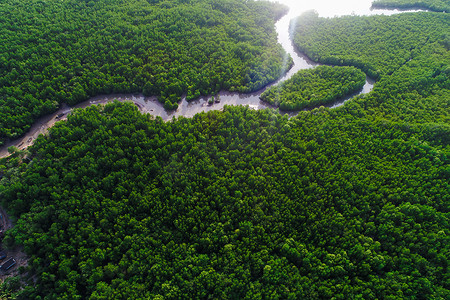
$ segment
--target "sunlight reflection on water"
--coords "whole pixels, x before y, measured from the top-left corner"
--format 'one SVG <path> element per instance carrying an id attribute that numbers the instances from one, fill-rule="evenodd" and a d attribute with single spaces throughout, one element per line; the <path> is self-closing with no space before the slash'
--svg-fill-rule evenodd
<path id="1" fill-rule="evenodd" d="M 330 17 L 346 15 L 369 15 L 380 14 L 391 15 L 401 12 L 397 10 L 370 10 L 372 0 L 342 0 L 338 1 L 324 0 L 269 0 L 273 2 L 278 2 L 287 5 L 290 9 L 289 13 L 276 23 L 276 29 L 278 36 L 278 41 L 293 59 L 294 65 L 286 74 L 275 83 L 285 80 L 301 69 L 313 68 L 317 64 L 296 53 L 290 37 L 289 26 L 290 20 L 309 10 L 316 10 L 321 17 Z M 157 102 L 156 97 L 145 97 L 141 95 L 99 95 L 75 106 L 82 108 L 95 104 L 104 104 L 114 100 L 123 101 L 131 101 L 144 113 L 149 113 L 155 116 L 160 116 L 166 121 L 178 116 L 191 117 L 198 113 L 223 109 L 224 105 L 247 105 L 254 110 L 272 107 L 258 98 L 265 89 L 247 94 L 231 93 L 224 90 L 215 96 L 221 101 L 208 106 L 208 97 L 202 97 L 189 103 L 184 98 L 179 104 L 179 108 L 175 111 L 166 111 L 161 103 Z M 60 109 L 52 115 L 44 116 L 36 121 L 25 136 L 6 143 L 0 150 L 0 158 L 8 155 L 7 148 L 12 145 L 22 149 L 31 145 L 40 133 L 45 133 L 56 121 L 65 119 L 70 109 L 67 105 L 63 105 Z M 373 88 L 374 81 L 368 80 L 361 93 L 368 93 Z M 342 105 L 348 98 L 334 103 L 329 107 L 336 107 Z M 297 114 L 293 112 L 288 115 Z"/>
<path id="2" fill-rule="evenodd" d="M 392 11 L 386 10 L 371 10 L 372 0 L 338 0 L 340 1 L 332 0 L 313 0 L 315 1 L 307 0 L 274 0 L 270 2 L 277 2 L 284 4 L 290 8 L 290 15 L 293 17 L 297 16 L 303 12 L 310 10 L 314 10 L 318 12 L 319 16 L 324 17 L 330 17 L 348 15 L 360 15 L 383 14 L 391 15 L 399 11 L 393 10 Z"/>

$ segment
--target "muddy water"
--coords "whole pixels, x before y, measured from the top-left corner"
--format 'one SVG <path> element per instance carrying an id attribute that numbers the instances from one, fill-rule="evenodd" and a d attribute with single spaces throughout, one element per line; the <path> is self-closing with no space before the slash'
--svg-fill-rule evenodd
<path id="1" fill-rule="evenodd" d="M 141 95 L 100 95 L 79 104 L 73 108 L 84 108 L 91 105 L 104 104 L 115 100 L 122 101 L 132 101 L 144 113 L 149 113 L 155 116 L 159 116 L 165 120 L 170 120 L 174 117 L 191 117 L 198 113 L 223 109 L 224 105 L 246 105 L 254 109 L 274 108 L 258 98 L 267 87 L 256 92 L 250 93 L 232 93 L 225 91 L 220 92 L 215 98 L 220 102 L 208 105 L 209 97 L 203 97 L 190 102 L 183 98 L 176 111 L 166 111 L 161 103 L 157 102 L 156 97 L 145 97 Z M 291 69 L 277 81 L 272 86 L 288 79 L 299 70 L 311 68 L 319 64 L 313 62 L 304 56 L 296 52 L 291 39 L 291 33 L 289 29 L 290 20 L 308 9 L 315 9 L 320 16 L 327 17 L 349 14 L 371 15 L 376 14 L 394 14 L 400 11 L 370 10 L 370 4 L 372 0 L 348 0 L 340 1 L 318 0 L 313 2 L 309 0 L 285 0 L 273 2 L 280 2 L 290 7 L 290 12 L 276 23 L 276 29 L 278 36 L 278 41 L 292 58 L 294 63 Z M 20 149 L 24 149 L 31 145 L 40 134 L 45 134 L 50 127 L 56 122 L 65 119 L 72 109 L 65 104 L 53 114 L 38 119 L 25 136 L 15 140 L 6 142 L 4 146 L 0 147 L 0 158 L 10 155 L 7 150 L 11 145 Z M 371 92 L 374 82 L 368 79 L 362 90 L 359 94 Z M 327 106 L 334 108 L 342 105 L 353 96 L 342 99 Z M 288 113 L 292 116 L 297 113 Z"/>

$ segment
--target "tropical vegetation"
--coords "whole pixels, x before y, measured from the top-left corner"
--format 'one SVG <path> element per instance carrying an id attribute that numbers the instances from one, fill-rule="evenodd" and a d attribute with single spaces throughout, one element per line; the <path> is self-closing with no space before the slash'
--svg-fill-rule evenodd
<path id="1" fill-rule="evenodd" d="M 317 61 L 356 67 L 379 79 L 369 94 L 358 96 L 337 109 L 321 107 L 290 117 L 269 109 L 256 111 L 246 107 L 231 107 L 165 122 L 148 114 L 142 115 L 132 103 L 114 103 L 75 111 L 66 122 L 58 122 L 46 136 L 41 136 L 27 153 L 11 148 L 12 156 L 1 161 L 0 199 L 10 214 L 17 218 L 16 226 L 5 234 L 3 246 L 21 245 L 29 256 L 29 266 L 21 268 L 23 280 L 11 279 L 1 285 L 2 297 L 25 299 L 304 299 L 447 299 L 450 294 L 450 280 L 448 267 L 450 248 L 449 206 L 450 150 L 450 87 L 449 21 L 444 13 L 418 13 L 392 16 L 350 17 L 323 19 L 311 14 L 301 16 L 295 31 L 295 45 Z"/>
<path id="2" fill-rule="evenodd" d="M 366 76 L 364 72 L 354 67 L 343 67 L 319 66 L 313 69 L 309 69 L 301 70 L 289 79 L 279 84 L 268 89 L 261 94 L 260 98 L 265 101 L 279 107 L 283 110 L 292 110 L 297 111 L 307 107 L 312 107 L 331 103 L 346 96 L 348 96 L 362 89 L 366 81 Z"/>
<path id="3" fill-rule="evenodd" d="M 424 9 L 432 11 L 441 12 L 450 12 L 450 2 L 447 0 L 375 0 L 372 5 L 373 8 L 390 9 Z"/>
<path id="4" fill-rule="evenodd" d="M 218 0 L 174 0 L 160 1 L 134 0 L 130 1 L 114 0 L 83 1 L 73 0 L 62 1 L 56 0 L 41 1 L 5 0 L 0 5 L 0 105 L 0 141 L 22 135 L 38 117 L 54 112 L 61 103 L 74 104 L 99 94 L 124 93 L 140 93 L 157 96 L 167 109 L 175 109 L 183 94 L 188 100 L 204 95 L 215 94 L 221 89 L 244 92 L 254 91 L 277 79 L 282 74 L 284 51 L 277 43 L 274 22 L 286 12 L 286 7 L 262 1 Z"/>
<path id="5" fill-rule="evenodd" d="M 329 19 L 319 18 L 316 12 L 307 12 L 291 23 L 295 26 L 293 39 L 298 49 L 312 59 L 325 64 L 336 65 L 349 65 L 357 67 L 364 71 L 368 76 L 374 79 L 379 79 L 385 75 L 389 75 L 402 66 L 422 54 L 422 48 L 427 47 L 433 43 L 437 43 L 448 46 L 449 41 L 448 30 L 450 23 L 450 19 L 446 13 L 429 13 L 425 12 L 396 14 L 391 16 L 380 15 L 370 16 L 347 16 Z"/>

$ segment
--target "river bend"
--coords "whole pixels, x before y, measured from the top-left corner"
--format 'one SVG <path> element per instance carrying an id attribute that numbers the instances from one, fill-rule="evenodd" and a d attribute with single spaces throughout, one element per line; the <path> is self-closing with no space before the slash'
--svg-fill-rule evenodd
<path id="1" fill-rule="evenodd" d="M 117 100 L 123 102 L 132 100 L 142 113 L 149 113 L 155 116 L 159 116 L 164 120 L 170 120 L 174 117 L 192 117 L 197 113 L 223 109 L 224 105 L 247 105 L 253 109 L 275 108 L 269 104 L 259 99 L 260 95 L 267 88 L 290 78 L 299 70 L 311 68 L 319 64 L 312 61 L 295 50 L 289 29 L 290 20 L 299 15 L 304 11 L 313 8 L 317 10 L 321 17 L 330 17 L 348 14 L 371 15 L 376 14 L 393 14 L 401 12 L 397 10 L 370 10 L 371 0 L 354 0 L 334 1 L 332 5 L 326 0 L 317 0 L 313 3 L 305 0 L 284 0 L 278 1 L 270 0 L 274 2 L 280 2 L 289 6 L 290 12 L 275 23 L 278 41 L 292 58 L 294 65 L 279 80 L 258 91 L 251 93 L 233 93 L 222 90 L 215 98 L 220 100 L 220 103 L 208 104 L 209 97 L 204 97 L 188 102 L 184 97 L 176 111 L 166 111 L 161 103 L 157 101 L 156 97 L 145 97 L 140 94 L 133 95 L 127 94 L 117 94 L 96 96 L 73 107 L 63 104 L 58 111 L 50 115 L 39 118 L 25 135 L 15 140 L 7 141 L 0 149 L 0 158 L 8 156 L 8 147 L 14 146 L 22 150 L 30 146 L 40 134 L 44 134 L 58 121 L 66 119 L 73 108 L 84 108 L 92 105 L 103 104 Z M 371 92 L 374 84 L 373 80 L 367 79 L 363 88 L 359 94 Z M 326 106 L 333 108 L 339 106 L 356 95 L 351 95 Z M 299 112 L 289 112 L 293 116 Z"/>

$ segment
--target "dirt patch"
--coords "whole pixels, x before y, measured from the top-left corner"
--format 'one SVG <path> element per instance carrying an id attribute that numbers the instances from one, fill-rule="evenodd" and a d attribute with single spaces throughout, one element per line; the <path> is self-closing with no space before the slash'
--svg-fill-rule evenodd
<path id="1" fill-rule="evenodd" d="M 8 270 L 6 271 L 0 271 L 0 282 L 3 282 L 6 278 L 11 277 L 18 276 L 19 274 L 19 268 L 28 266 L 28 258 L 24 252 L 22 247 L 17 247 L 14 249 L 3 250 L 7 253 L 7 257 L 1 261 L 2 264 L 8 260 L 8 259 L 13 258 L 16 262 L 16 264 Z"/>
<path id="2" fill-rule="evenodd" d="M 4 249 L 3 244 L 3 233 L 9 229 L 13 227 L 13 223 L 2 207 L 0 207 L 0 228 L 1 232 L 0 237 L 0 247 L 6 255 L 6 257 L 0 261 L 1 266 L 3 264 L 11 258 L 15 260 L 16 264 L 8 270 L 4 271 L 5 270 L 0 270 L 0 282 L 3 282 L 6 278 L 15 276 L 19 275 L 19 268 L 28 266 L 28 259 L 27 255 L 23 251 L 23 247 L 16 247 L 12 249 Z"/>

